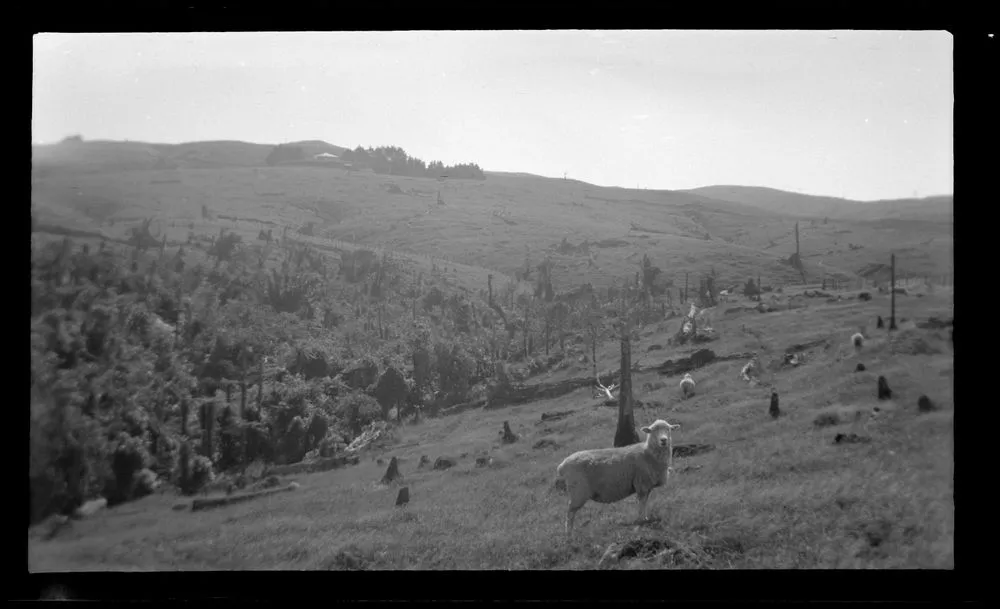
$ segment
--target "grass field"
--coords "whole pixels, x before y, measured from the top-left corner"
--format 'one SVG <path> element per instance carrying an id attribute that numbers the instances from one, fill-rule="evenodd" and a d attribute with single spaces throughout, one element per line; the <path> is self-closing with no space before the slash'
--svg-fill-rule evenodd
<path id="1" fill-rule="evenodd" d="M 312 221 L 316 235 L 368 246 L 378 245 L 480 269 L 470 278 L 461 277 L 471 268 L 455 269 L 459 282 L 484 287 L 481 276 L 488 272 L 510 276 L 524 265 L 526 255 L 535 266 L 547 256 L 554 262 L 553 281 L 555 289 L 570 289 L 587 281 L 600 288 L 634 275 L 644 254 L 679 286 L 688 272 L 696 279 L 714 268 L 723 284 L 741 283 L 759 274 L 765 284 L 801 283 L 798 272 L 783 261 L 795 251 L 794 223 L 800 224 L 800 243 L 808 281 L 819 282 L 824 275 L 849 280 L 869 262 L 888 263 L 889 252 L 896 252 L 900 273 L 934 276 L 951 273 L 952 242 L 950 221 L 895 219 L 880 221 L 803 220 L 687 192 L 637 190 L 599 187 L 576 181 L 515 174 L 490 173 L 485 181 L 409 178 L 313 167 L 223 167 L 208 168 L 107 170 L 86 173 L 54 171 L 33 176 L 32 203 L 38 221 L 123 239 L 140 220 L 154 217 L 153 232 L 176 242 L 185 242 L 189 233 L 217 234 L 220 229 L 236 231 L 253 241 L 261 229 L 296 230 Z M 574 247 L 586 240 L 592 245 L 588 252 L 560 253 L 557 249 L 563 238 Z M 212 218 L 201 218 L 202 204 L 209 208 Z M 402 194 L 388 192 L 394 184 Z M 436 204 L 439 192 L 445 205 Z"/>
<path id="2" fill-rule="evenodd" d="M 923 297 L 898 296 L 899 330 L 891 336 L 873 327 L 876 314 L 888 315 L 888 297 L 876 295 L 871 302 L 810 299 L 804 308 L 765 314 L 747 312 L 716 316 L 720 340 L 707 345 L 719 354 L 760 349 L 765 381 L 779 391 L 783 416 L 773 421 L 767 414 L 769 388 L 748 386 L 737 378 L 744 361 L 713 363 L 695 372 L 697 396 L 680 401 L 676 378 L 641 372 L 632 379 L 637 399 L 658 405 L 635 411 L 640 425 L 662 417 L 683 426 L 675 433 L 674 444 L 707 443 L 714 449 L 692 457 L 675 459 L 677 474 L 651 496 L 652 523 L 635 524 L 635 498 L 611 505 L 587 504 L 578 515 L 576 537 L 567 541 L 563 529 L 567 497 L 553 486 L 556 465 L 575 450 L 611 445 L 617 414 L 583 389 L 559 398 L 494 410 L 471 410 L 398 428 L 394 447 L 346 469 L 292 477 L 302 488 L 238 505 L 199 512 L 171 510 L 180 498 L 167 494 L 151 496 L 76 522 L 53 541 L 29 540 L 30 571 L 266 569 L 593 569 L 610 543 L 632 539 L 670 540 L 698 551 L 716 568 L 954 568 L 953 445 L 953 354 L 944 331 L 917 329 L 913 323 L 933 315 L 954 315 L 951 291 L 940 289 Z M 633 362 L 642 353 L 648 365 L 690 353 L 688 348 L 646 351 L 649 345 L 663 344 L 675 330 L 676 321 L 648 331 L 633 348 Z M 373 460 L 397 456 L 412 499 L 405 509 L 392 506 L 398 489 L 378 484 L 385 467 Z M 826 338 L 828 342 L 806 349 L 802 366 L 782 369 L 778 363 L 788 346 Z M 416 468 L 420 455 L 455 457 L 457 466 L 443 471 Z M 599 350 L 600 369 L 615 368 L 618 345 L 610 342 Z M 889 403 L 875 400 L 876 376 L 885 375 L 895 394 Z M 871 436 L 871 443 L 836 445 L 833 435 L 850 431 Z M 848 343 L 849 336 L 863 326 L 871 338 L 859 354 Z M 498 443 L 503 421 L 508 421 L 520 440 L 507 446 Z M 929 414 L 918 414 L 916 401 L 924 393 L 941 408 Z M 663 568 L 641 559 L 613 564 L 614 568 Z M 813 422 L 824 413 L 836 413 L 842 422 L 818 428 Z M 542 412 L 573 410 L 568 418 L 541 422 Z M 590 368 L 583 364 L 551 374 L 572 376 Z M 489 467 L 475 468 L 476 455 L 492 455 Z M 876 402 L 885 413 L 870 422 L 867 414 Z M 867 365 L 865 372 L 853 372 L 858 361 Z"/>

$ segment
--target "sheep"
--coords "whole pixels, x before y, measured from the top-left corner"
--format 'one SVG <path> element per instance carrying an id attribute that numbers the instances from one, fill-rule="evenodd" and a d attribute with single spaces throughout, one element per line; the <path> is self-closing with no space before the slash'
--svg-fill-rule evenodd
<path id="1" fill-rule="evenodd" d="M 851 342 L 856 349 L 862 349 L 864 341 L 864 336 L 859 332 L 853 334 L 851 338 Z"/>
<path id="2" fill-rule="evenodd" d="M 754 354 L 749 362 L 742 368 L 739 376 L 743 380 L 749 382 L 752 386 L 756 385 L 759 380 L 760 371 L 759 356 L 758 354 Z"/>
<path id="3" fill-rule="evenodd" d="M 695 383 L 689 372 L 685 374 L 679 384 L 682 392 L 685 398 L 689 397 L 694 394 L 695 387 Z"/>
<path id="4" fill-rule="evenodd" d="M 662 420 L 657 420 L 650 425 L 640 430 L 647 434 L 646 441 L 623 447 L 585 450 L 571 454 L 557 468 L 558 477 L 563 481 L 570 496 L 566 522 L 566 535 L 571 535 L 576 512 L 589 500 L 601 503 L 615 503 L 636 493 L 638 499 L 639 519 L 645 519 L 647 502 L 652 489 L 663 485 L 672 471 L 672 430 L 681 427 Z"/>

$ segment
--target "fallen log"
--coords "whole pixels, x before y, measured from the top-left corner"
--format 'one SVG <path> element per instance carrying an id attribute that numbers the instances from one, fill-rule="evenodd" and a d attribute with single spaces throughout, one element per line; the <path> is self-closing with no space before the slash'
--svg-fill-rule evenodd
<path id="1" fill-rule="evenodd" d="M 223 497 L 194 499 L 191 505 L 191 510 L 194 511 L 235 504 L 282 492 L 286 492 L 296 490 L 300 486 L 296 483 L 292 482 L 288 486 L 281 488 L 275 488 L 240 494 L 236 494 Z"/>
<path id="2" fill-rule="evenodd" d="M 829 344 L 830 338 L 828 337 L 825 337 L 799 344 L 793 344 L 785 349 L 785 353 L 790 354 L 807 350 L 819 346 Z"/>
<path id="3" fill-rule="evenodd" d="M 348 465 L 356 465 L 359 461 L 359 455 L 339 455 L 337 456 L 320 459 L 314 461 L 291 464 L 287 465 L 273 466 L 264 472 L 264 476 L 273 475 L 280 476 L 284 475 L 304 473 L 326 471 Z"/>
<path id="4" fill-rule="evenodd" d="M 718 356 L 710 349 L 702 349 L 694 353 L 688 357 L 675 360 L 667 360 L 655 368 L 660 375 L 671 376 L 682 374 L 715 362 L 743 359 L 747 359 L 755 355 L 751 352 L 744 352 Z"/>

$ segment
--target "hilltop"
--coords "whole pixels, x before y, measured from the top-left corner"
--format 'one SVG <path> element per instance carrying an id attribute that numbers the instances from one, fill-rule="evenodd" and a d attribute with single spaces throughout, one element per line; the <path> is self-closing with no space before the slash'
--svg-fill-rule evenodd
<path id="1" fill-rule="evenodd" d="M 702 187 L 683 191 L 723 200 L 741 203 L 783 215 L 844 220 L 865 220 L 900 219 L 935 222 L 950 221 L 953 211 L 953 196 L 947 196 L 871 201 L 858 201 L 840 198 L 818 196 L 789 192 L 771 188 L 759 187 L 718 185 Z"/>

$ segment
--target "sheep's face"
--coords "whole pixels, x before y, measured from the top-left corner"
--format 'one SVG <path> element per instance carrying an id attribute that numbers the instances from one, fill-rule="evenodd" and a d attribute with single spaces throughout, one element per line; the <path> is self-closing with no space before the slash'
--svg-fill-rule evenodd
<path id="1" fill-rule="evenodd" d="M 657 447 L 666 448 L 671 441 L 671 431 L 681 426 L 679 424 L 673 425 L 664 420 L 658 420 L 647 427 L 643 427 L 641 431 L 647 434 L 647 443 Z"/>

